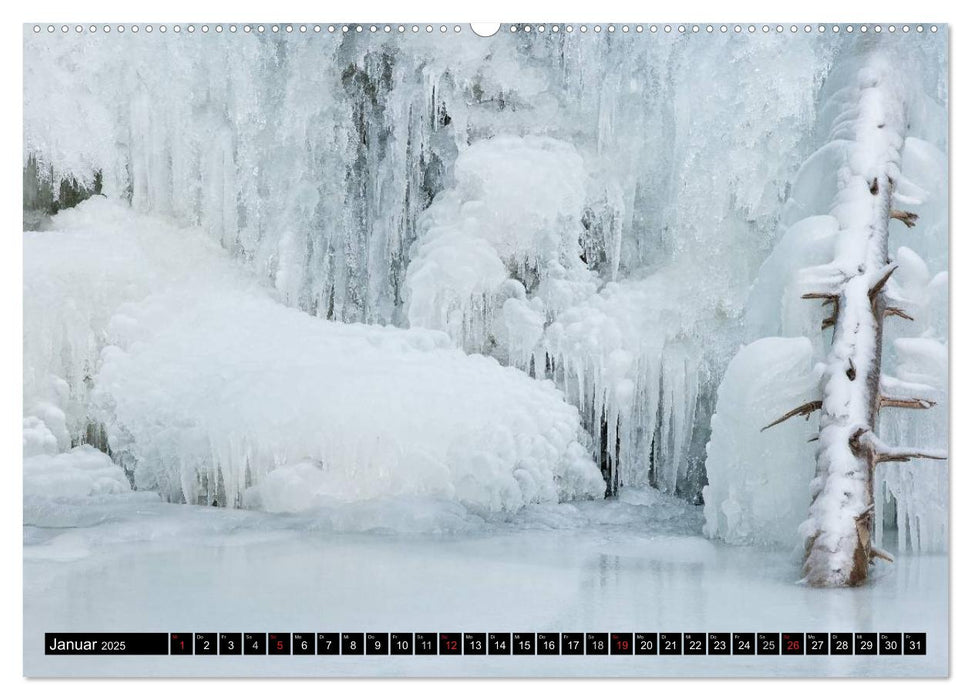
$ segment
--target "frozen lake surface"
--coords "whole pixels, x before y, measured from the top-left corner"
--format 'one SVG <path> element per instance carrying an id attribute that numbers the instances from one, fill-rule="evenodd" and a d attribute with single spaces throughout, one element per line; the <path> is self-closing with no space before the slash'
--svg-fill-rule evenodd
<path id="1" fill-rule="evenodd" d="M 24 671 L 29 676 L 711 676 L 939 676 L 948 673 L 947 556 L 899 557 L 895 565 L 879 565 L 869 586 L 850 590 L 815 590 L 798 585 L 798 556 L 776 551 L 725 546 L 700 537 L 701 509 L 648 493 L 629 494 L 620 500 L 527 508 L 512 518 L 484 520 L 451 503 L 391 502 L 329 508 L 299 516 L 163 504 L 152 494 L 143 493 L 77 501 L 26 500 L 24 538 Z M 517 632 L 538 631 L 803 632 L 856 631 L 927 632 L 928 656 L 816 657 L 251 657 L 44 657 L 42 650 L 44 631 L 279 632 Z"/>

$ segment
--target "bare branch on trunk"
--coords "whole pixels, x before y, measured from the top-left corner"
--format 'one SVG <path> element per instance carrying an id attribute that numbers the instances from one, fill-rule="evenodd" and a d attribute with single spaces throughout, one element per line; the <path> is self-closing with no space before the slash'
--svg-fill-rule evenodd
<path id="1" fill-rule="evenodd" d="M 884 309 L 884 317 L 895 316 L 900 317 L 907 320 L 912 321 L 915 319 L 898 307 L 889 306 Z"/>
<path id="2" fill-rule="evenodd" d="M 904 211 L 896 209 L 891 209 L 890 214 L 890 218 L 898 220 L 904 223 L 909 228 L 914 228 L 919 217 L 916 213 L 908 211 Z"/>
<path id="3" fill-rule="evenodd" d="M 893 273 L 897 268 L 897 264 L 891 264 L 883 268 L 881 275 L 868 292 L 871 303 L 875 300 L 877 295 L 881 292 Z"/>
<path id="4" fill-rule="evenodd" d="M 936 405 L 936 402 L 928 399 L 918 398 L 903 398 L 884 396 L 880 396 L 880 408 L 889 407 L 917 409 L 927 409 Z"/>
<path id="5" fill-rule="evenodd" d="M 897 448 L 889 453 L 875 453 L 875 461 L 877 464 L 887 462 L 906 462 L 912 459 L 928 459 L 940 461 L 946 460 L 947 456 L 944 452 L 938 451 L 921 451 L 910 448 Z"/>
<path id="6" fill-rule="evenodd" d="M 799 415 L 806 416 L 807 419 L 813 412 L 822 408 L 822 400 L 817 400 L 808 402 L 788 412 L 771 423 L 763 427 L 760 432 L 764 431 L 793 417 Z"/>

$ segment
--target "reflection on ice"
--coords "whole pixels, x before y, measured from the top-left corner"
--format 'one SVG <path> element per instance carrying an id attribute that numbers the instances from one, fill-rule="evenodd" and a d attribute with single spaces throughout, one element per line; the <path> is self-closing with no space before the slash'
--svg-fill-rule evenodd
<path id="1" fill-rule="evenodd" d="M 843 590 L 816 590 L 798 586 L 798 557 L 775 551 L 722 545 L 701 538 L 701 510 L 667 498 L 648 506 L 613 501 L 545 507 L 546 513 L 525 513 L 504 521 L 465 520 L 465 529 L 401 533 L 336 532 L 326 513 L 292 516 L 166 504 L 143 496 L 105 498 L 71 523 L 67 504 L 52 512 L 37 502 L 25 503 L 25 556 L 25 672 L 54 674 L 335 675 L 605 675 L 940 675 L 947 672 L 947 565 L 945 556 L 901 557 L 894 566 L 884 565 L 867 587 Z M 200 631 L 782 631 L 927 631 L 929 650 L 927 657 L 685 657 L 486 659 L 434 657 L 339 658 L 324 664 L 311 658 L 216 659 L 138 658 L 41 659 L 42 632 L 54 630 L 169 630 Z M 548 526 L 556 510 L 556 530 Z"/>

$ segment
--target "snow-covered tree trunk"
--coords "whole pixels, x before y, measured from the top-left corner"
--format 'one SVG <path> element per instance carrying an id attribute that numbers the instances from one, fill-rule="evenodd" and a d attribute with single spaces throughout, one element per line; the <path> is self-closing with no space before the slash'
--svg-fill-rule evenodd
<path id="1" fill-rule="evenodd" d="M 894 187 L 900 176 L 900 154 L 907 128 L 905 90 L 891 63 L 880 56 L 870 56 L 859 73 L 847 107 L 833 131 L 849 137 L 844 164 L 838 172 L 838 191 L 832 212 L 840 227 L 834 262 L 804 271 L 815 289 L 803 298 L 820 300 L 832 309 L 822 328 L 833 327 L 833 337 L 821 379 L 822 398 L 799 407 L 775 422 L 821 410 L 816 469 L 809 516 L 800 530 L 806 539 L 805 582 L 815 586 L 856 586 L 866 580 L 873 557 L 890 558 L 871 544 L 874 509 L 873 481 L 875 468 L 884 461 L 905 461 L 913 457 L 944 458 L 940 453 L 888 448 L 874 434 L 881 407 L 929 408 L 933 402 L 909 394 L 916 388 L 881 376 L 883 325 L 885 316 L 909 317 L 903 310 L 887 305 L 884 288 L 895 269 L 888 252 L 888 232 L 891 218 L 913 227 L 917 215 L 894 209 Z"/>

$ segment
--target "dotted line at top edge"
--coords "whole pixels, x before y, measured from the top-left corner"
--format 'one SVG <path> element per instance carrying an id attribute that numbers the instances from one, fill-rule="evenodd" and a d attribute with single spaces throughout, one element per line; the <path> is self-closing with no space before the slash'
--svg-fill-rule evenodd
<path id="1" fill-rule="evenodd" d="M 34 24 L 32 30 L 34 34 L 100 33 L 109 34 L 168 32 L 193 34 L 197 33 L 292 34 L 324 33 L 333 34 L 369 33 L 374 34 L 420 34 L 457 34 L 463 31 L 462 25 L 404 24 L 201 24 L 160 24 L 76 25 Z M 510 33 L 541 34 L 548 33 L 624 33 L 678 34 L 721 33 L 749 34 L 848 33 L 883 33 L 938 32 L 938 25 L 913 24 L 806 24 L 802 25 L 762 24 L 735 25 L 689 24 L 509 24 L 504 30 Z"/>

